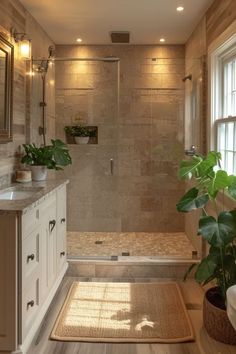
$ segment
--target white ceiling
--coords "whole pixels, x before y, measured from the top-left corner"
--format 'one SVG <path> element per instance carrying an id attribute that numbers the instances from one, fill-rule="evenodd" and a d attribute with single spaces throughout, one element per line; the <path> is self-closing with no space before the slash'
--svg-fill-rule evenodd
<path id="1" fill-rule="evenodd" d="M 35 18 L 50 36 L 56 44 L 76 44 L 76 38 L 81 37 L 83 40 L 82 44 L 110 44 L 109 31 L 131 31 L 131 44 L 158 44 L 161 37 L 166 38 L 166 44 L 180 44 L 185 43 L 204 13 L 214 0 L 21 0 L 21 2 L 26 8 Z M 176 12 L 176 7 L 182 5 L 186 9 L 180 13 Z"/>

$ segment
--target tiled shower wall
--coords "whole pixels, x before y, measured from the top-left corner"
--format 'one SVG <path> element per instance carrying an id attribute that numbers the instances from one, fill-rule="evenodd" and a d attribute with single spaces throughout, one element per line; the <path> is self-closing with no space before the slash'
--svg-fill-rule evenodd
<path id="1" fill-rule="evenodd" d="M 38 128 L 42 123 L 42 119 L 41 110 L 39 106 L 42 96 L 42 87 L 41 78 L 37 75 L 32 78 L 26 74 L 29 68 L 27 63 L 19 58 L 18 47 L 10 37 L 10 30 L 13 25 L 18 32 L 26 32 L 32 43 L 32 53 L 34 58 L 48 56 L 48 45 L 54 45 L 52 41 L 35 20 L 25 9 L 18 0 L 0 0 L 0 32 L 3 32 L 14 45 L 14 71 L 13 94 L 13 142 L 5 144 L 0 144 L 0 186 L 3 186 L 11 181 L 15 170 L 19 164 L 19 148 L 21 144 L 31 141 L 41 145 L 43 139 L 38 133 Z M 55 136 L 55 117 L 54 70 L 50 68 L 47 80 L 47 125 L 48 139 Z"/>
<path id="2" fill-rule="evenodd" d="M 103 57 L 112 55 L 120 58 L 120 64 L 99 62 L 56 62 L 56 133 L 58 137 L 65 139 L 63 126 L 80 122 L 98 126 L 98 145 L 69 145 L 74 164 L 56 175 L 60 177 L 68 177 L 70 181 L 69 189 L 68 226 L 70 231 L 112 231 L 175 232 L 184 230 L 184 221 L 182 216 L 175 211 L 175 204 L 184 191 L 183 184 L 177 180 L 177 167 L 183 155 L 184 113 L 184 86 L 182 80 L 184 73 L 184 46 L 57 46 L 56 51 L 58 57 Z M 114 175 L 110 174 L 110 158 L 114 159 Z"/>

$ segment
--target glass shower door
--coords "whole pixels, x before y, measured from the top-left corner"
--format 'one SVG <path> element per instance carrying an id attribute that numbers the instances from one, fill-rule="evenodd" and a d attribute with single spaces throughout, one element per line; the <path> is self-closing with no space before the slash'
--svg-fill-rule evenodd
<path id="1" fill-rule="evenodd" d="M 119 200 L 117 186 L 118 177 L 117 130 L 119 105 L 118 62 L 92 61 L 64 61 L 56 63 L 56 77 L 57 137 L 65 138 L 64 127 L 78 124 L 87 125 L 97 130 L 97 139 L 92 138 L 87 145 L 68 144 L 73 163 L 60 174 L 69 179 L 68 194 L 69 205 L 68 216 L 68 230 L 72 233 L 68 244 L 72 254 L 82 257 L 105 257 L 113 255 L 116 242 L 115 236 L 111 233 L 106 240 L 106 248 L 103 247 L 103 233 L 120 231 Z M 92 234 L 96 232 L 96 240 Z"/>

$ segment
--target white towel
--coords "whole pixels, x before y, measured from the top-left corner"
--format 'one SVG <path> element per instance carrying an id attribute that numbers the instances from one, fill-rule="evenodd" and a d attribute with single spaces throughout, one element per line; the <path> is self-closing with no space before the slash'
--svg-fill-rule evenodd
<path id="1" fill-rule="evenodd" d="M 233 327 L 236 329 L 236 285 L 233 285 L 235 286 L 231 286 L 227 291 L 227 295 L 226 293 L 227 299 L 227 311 L 228 317 Z"/>

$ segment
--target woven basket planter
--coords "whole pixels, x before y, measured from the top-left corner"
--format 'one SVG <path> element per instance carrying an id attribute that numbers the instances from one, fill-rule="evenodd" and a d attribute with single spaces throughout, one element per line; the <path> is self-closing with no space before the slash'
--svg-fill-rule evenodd
<path id="1" fill-rule="evenodd" d="M 206 292 L 204 299 L 203 306 L 203 322 L 207 332 L 210 336 L 216 340 L 227 344 L 236 345 L 236 332 L 230 322 L 228 318 L 226 310 L 221 309 L 217 307 L 209 301 L 209 293 L 214 289 L 212 288 Z"/>

